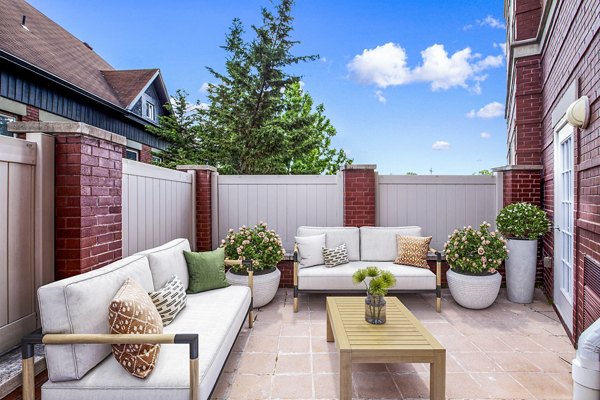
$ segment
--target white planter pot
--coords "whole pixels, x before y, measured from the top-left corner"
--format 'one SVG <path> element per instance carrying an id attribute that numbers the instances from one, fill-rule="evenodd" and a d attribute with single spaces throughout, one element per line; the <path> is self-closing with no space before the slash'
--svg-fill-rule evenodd
<path id="1" fill-rule="evenodd" d="M 491 275 L 477 276 L 460 274 L 449 269 L 447 272 L 447 280 L 450 291 L 455 301 L 463 307 L 473 309 L 483 309 L 491 306 L 494 302 L 498 295 L 502 279 L 500 274 L 497 272 Z"/>
<path id="2" fill-rule="evenodd" d="M 269 303 L 274 297 L 278 289 L 281 275 L 279 269 L 275 268 L 274 272 L 258 275 L 255 274 L 253 279 L 254 283 L 254 291 L 253 304 L 254 308 L 259 308 Z M 248 286 L 248 275 L 237 275 L 230 272 L 232 271 L 227 271 L 226 276 L 227 281 L 232 285 L 237 285 Z"/>
<path id="3" fill-rule="evenodd" d="M 517 239 L 508 239 L 507 247 L 509 251 L 508 257 L 505 263 L 507 291 L 507 296 L 510 301 L 516 303 L 527 304 L 533 301 L 536 274 L 537 254 L 538 243 L 537 240 Z"/>

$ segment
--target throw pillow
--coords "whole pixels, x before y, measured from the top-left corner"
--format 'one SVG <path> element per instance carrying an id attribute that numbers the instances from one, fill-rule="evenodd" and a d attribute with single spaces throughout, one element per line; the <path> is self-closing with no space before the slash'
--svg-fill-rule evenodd
<path id="1" fill-rule="evenodd" d="M 229 286 L 229 284 L 226 280 L 224 263 L 225 257 L 224 252 L 224 248 L 220 248 L 216 250 L 204 252 L 190 252 L 184 251 L 184 254 L 188 268 L 189 276 L 189 286 L 187 292 L 189 294 L 197 293 Z"/>
<path id="2" fill-rule="evenodd" d="M 306 267 L 310 267 L 324 264 L 324 260 L 322 250 L 326 242 L 326 234 L 319 234 L 321 235 L 307 236 L 296 236 L 295 240 L 298 246 L 300 268 Z"/>
<path id="3" fill-rule="evenodd" d="M 162 288 L 149 294 L 162 320 L 163 326 L 169 325 L 180 311 L 186 306 L 187 298 L 183 284 L 179 278 L 175 275 L 173 275 Z"/>
<path id="4" fill-rule="evenodd" d="M 414 266 L 422 268 L 429 268 L 427 261 L 427 255 L 429 251 L 429 247 L 432 237 L 424 237 L 408 236 L 396 235 L 397 241 L 398 255 L 394 263 L 398 264 Z"/>
<path id="5" fill-rule="evenodd" d="M 349 263 L 347 248 L 345 243 L 332 249 L 327 248 L 323 247 L 322 250 L 324 260 L 326 267 L 334 267 L 338 265 Z"/>
<path id="6" fill-rule="evenodd" d="M 111 334 L 159 334 L 164 332 L 161 318 L 151 299 L 143 288 L 133 279 L 128 278 L 114 297 L 109 307 L 109 328 Z M 146 378 L 154 369 L 160 350 L 160 344 L 121 344 L 112 346 L 112 353 L 119 364 L 132 375 L 139 378 Z"/>

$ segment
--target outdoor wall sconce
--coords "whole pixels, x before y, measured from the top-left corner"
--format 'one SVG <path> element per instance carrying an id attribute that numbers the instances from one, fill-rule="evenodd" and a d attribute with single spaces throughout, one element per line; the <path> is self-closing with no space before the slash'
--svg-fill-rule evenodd
<path id="1" fill-rule="evenodd" d="M 567 109 L 566 113 L 566 117 L 569 124 L 574 127 L 579 128 L 585 129 L 589 123 L 590 117 L 590 107 L 589 100 L 588 96 L 582 96 L 571 104 Z"/>

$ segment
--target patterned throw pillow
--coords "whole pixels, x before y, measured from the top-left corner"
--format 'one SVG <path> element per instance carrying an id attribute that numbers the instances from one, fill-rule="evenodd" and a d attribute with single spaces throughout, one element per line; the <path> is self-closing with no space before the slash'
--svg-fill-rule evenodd
<path id="1" fill-rule="evenodd" d="M 326 267 L 334 267 L 343 264 L 349 263 L 348 256 L 347 248 L 345 243 L 332 249 L 322 247 L 323 256 Z"/>
<path id="2" fill-rule="evenodd" d="M 162 320 L 163 326 L 169 325 L 180 311 L 186 306 L 187 298 L 183 284 L 179 278 L 175 275 L 173 275 L 162 288 L 149 294 Z"/>
<path id="3" fill-rule="evenodd" d="M 396 264 L 408 265 L 423 268 L 429 268 L 427 261 L 427 255 L 429 251 L 429 245 L 432 239 L 432 236 L 426 237 L 406 236 L 396 235 L 397 241 L 398 256 L 394 262 Z"/>
<path id="4" fill-rule="evenodd" d="M 114 297 L 109 307 L 109 325 L 111 334 L 163 334 L 162 320 L 150 297 L 138 283 L 129 277 Z M 122 367 L 135 377 L 146 378 L 153 370 L 160 351 L 160 344 L 127 344 L 125 345 L 112 345 L 112 351 L 113 355 Z"/>

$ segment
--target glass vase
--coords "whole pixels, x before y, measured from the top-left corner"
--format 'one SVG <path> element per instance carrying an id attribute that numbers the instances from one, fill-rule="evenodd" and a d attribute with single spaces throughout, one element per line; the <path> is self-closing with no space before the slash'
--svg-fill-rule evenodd
<path id="1" fill-rule="evenodd" d="M 367 294 L 367 296 L 365 299 L 365 320 L 369 323 L 378 325 L 386 323 L 386 301 L 384 296 Z"/>

